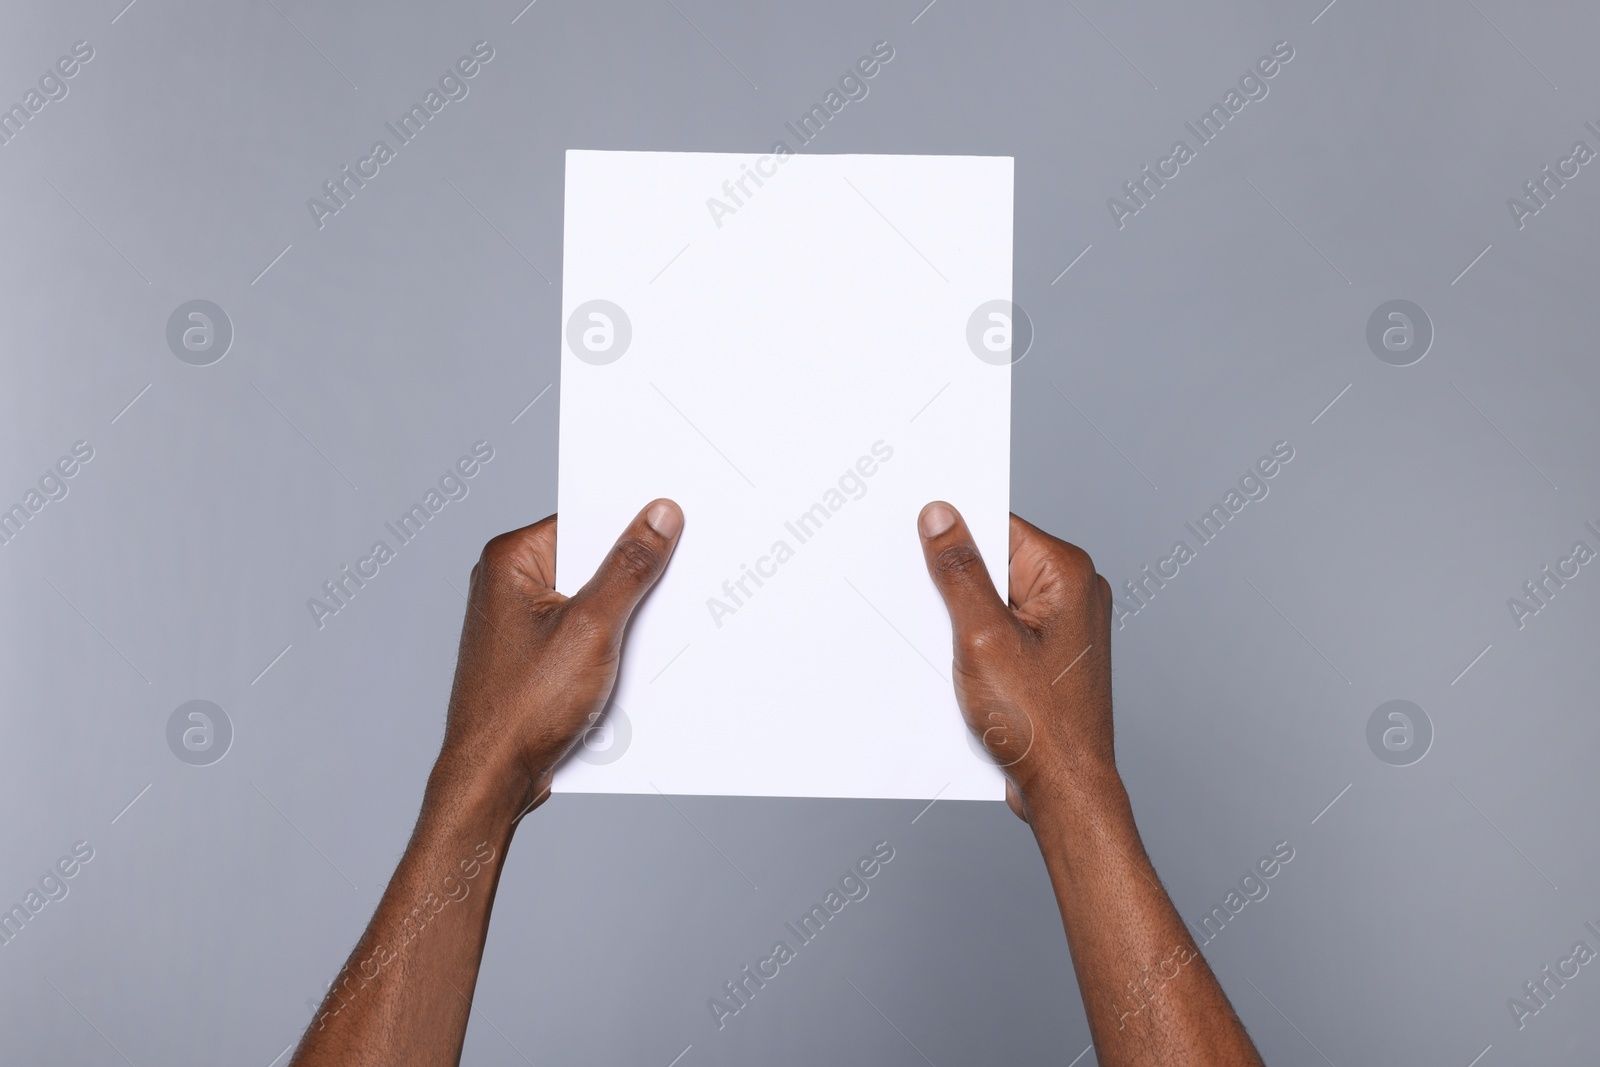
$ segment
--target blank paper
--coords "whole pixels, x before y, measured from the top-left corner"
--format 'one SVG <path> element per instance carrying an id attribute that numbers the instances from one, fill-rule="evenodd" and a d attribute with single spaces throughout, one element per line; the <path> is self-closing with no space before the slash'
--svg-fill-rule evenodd
<path id="1" fill-rule="evenodd" d="M 633 618 L 611 707 L 556 777 L 556 791 L 832 797 L 1002 799 L 1003 777 L 970 737 L 952 696 L 949 618 L 927 573 L 914 521 L 928 500 L 947 499 L 963 512 L 1003 596 L 1008 538 L 1010 370 L 998 307 L 1011 298 L 1013 161 L 1008 157 L 847 155 L 774 157 L 731 154 L 570 151 L 567 155 L 561 340 L 558 589 L 571 595 L 588 579 L 631 517 L 655 496 L 677 499 L 687 516 L 681 541 L 666 574 Z"/>

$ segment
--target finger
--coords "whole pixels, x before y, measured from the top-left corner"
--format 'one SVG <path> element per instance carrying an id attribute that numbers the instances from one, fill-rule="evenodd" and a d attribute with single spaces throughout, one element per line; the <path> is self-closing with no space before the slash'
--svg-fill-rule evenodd
<path id="1" fill-rule="evenodd" d="M 1098 586 L 1105 581 L 1096 574 L 1092 560 L 1081 548 L 1051 535 L 1012 514 L 1010 525 L 1010 558 L 1008 572 L 1008 592 L 1012 604 L 1025 616 L 1042 619 L 1073 603 L 1088 591 L 1098 598 L 1101 594 Z"/>
<path id="2" fill-rule="evenodd" d="M 619 633 L 638 603 L 662 574 L 679 538 L 683 523 L 683 513 L 675 501 L 659 499 L 646 506 L 633 520 L 610 551 L 592 578 L 572 599 L 590 610 Z"/>
<path id="3" fill-rule="evenodd" d="M 510 572 L 540 588 L 553 589 L 555 582 L 555 563 L 557 516 L 553 514 L 534 524 L 498 535 L 486 544 L 479 562 L 471 572 L 471 582 L 476 583 L 485 568 L 503 573 Z"/>
<path id="4" fill-rule="evenodd" d="M 1037 615 L 1039 597 L 1048 590 L 1051 574 L 1050 563 L 1053 545 L 1059 544 L 1058 540 L 1012 513 L 1009 525 L 1008 595 L 1011 603 L 1019 609 Z"/>
<path id="5" fill-rule="evenodd" d="M 994 625 L 1001 620 L 1010 623 L 1010 613 L 996 591 L 988 570 L 966 524 L 954 507 L 941 500 L 926 505 L 919 517 L 918 526 L 929 572 L 945 603 L 958 638 L 962 633 Z"/>

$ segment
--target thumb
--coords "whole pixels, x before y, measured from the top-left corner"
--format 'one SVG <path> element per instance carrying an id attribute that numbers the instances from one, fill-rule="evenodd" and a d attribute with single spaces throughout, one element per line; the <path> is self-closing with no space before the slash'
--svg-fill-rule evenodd
<path id="1" fill-rule="evenodd" d="M 645 507 L 628 526 L 589 581 L 573 597 L 573 605 L 582 605 L 619 634 L 639 602 L 661 576 L 674 549 L 683 525 L 683 514 L 676 502 L 659 498 Z"/>
<path id="2" fill-rule="evenodd" d="M 937 500 L 926 506 L 919 517 L 918 526 L 929 572 L 949 611 L 958 650 L 962 645 L 962 638 L 989 631 L 999 625 L 1012 626 L 1011 613 L 996 591 L 988 570 L 963 519 L 951 505 Z"/>

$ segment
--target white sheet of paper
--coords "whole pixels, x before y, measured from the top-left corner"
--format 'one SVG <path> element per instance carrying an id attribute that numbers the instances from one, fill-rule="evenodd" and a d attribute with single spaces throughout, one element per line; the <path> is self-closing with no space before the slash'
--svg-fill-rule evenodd
<path id="1" fill-rule="evenodd" d="M 949 618 L 927 573 L 914 521 L 925 502 L 946 498 L 962 511 L 1003 597 L 1008 559 L 1010 363 L 980 360 L 968 342 L 969 322 L 983 303 L 1012 298 L 1012 158 L 854 155 L 767 157 L 734 154 L 568 151 L 566 169 L 558 504 L 558 589 L 571 595 L 587 581 L 628 522 L 653 497 L 673 497 L 687 514 L 682 540 L 664 576 L 633 618 L 611 707 L 556 776 L 555 791 L 823 797 L 1002 799 L 1003 776 L 969 736 L 952 695 Z"/>

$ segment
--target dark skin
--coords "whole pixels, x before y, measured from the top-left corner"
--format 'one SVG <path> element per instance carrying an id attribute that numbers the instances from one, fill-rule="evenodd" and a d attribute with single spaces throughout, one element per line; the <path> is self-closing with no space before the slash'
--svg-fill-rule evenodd
<path id="1" fill-rule="evenodd" d="M 954 638 L 953 679 L 959 706 L 967 722 L 1006 769 L 1008 804 L 1032 827 L 1051 878 L 1101 1067 L 1132 1065 L 1261 1065 L 1259 1055 L 1162 886 L 1144 849 L 1114 757 L 1110 649 L 1112 591 L 1084 551 L 1011 516 L 1008 599 L 1000 598 L 964 521 L 950 505 L 937 501 L 924 509 L 918 523 L 929 571 L 950 612 Z"/>
<path id="2" fill-rule="evenodd" d="M 458 1064 L 500 870 L 517 822 L 547 798 L 554 769 L 604 707 L 617 675 L 624 633 L 632 611 L 664 570 L 682 526 L 682 514 L 674 502 L 656 501 L 638 513 L 587 586 L 570 598 L 555 592 L 556 517 L 490 540 L 473 572 L 441 752 L 431 773 L 414 833 L 374 915 L 290 1062 L 295 1065 Z"/>
<path id="3" fill-rule="evenodd" d="M 443 745 L 429 779 L 415 831 L 377 910 L 291 1060 L 292 1067 L 459 1063 L 500 870 L 517 824 L 547 798 L 554 771 L 605 706 L 617 676 L 625 630 L 635 608 L 664 571 L 684 523 L 674 502 L 658 499 L 636 515 L 588 585 L 570 598 L 555 592 L 556 517 L 493 539 L 474 568 Z M 965 524 L 949 504 L 925 507 L 918 524 L 929 571 L 950 612 L 954 637 L 953 678 L 961 712 L 1005 769 L 1008 804 L 1033 828 L 1055 890 L 1099 1061 L 1105 1067 L 1153 1064 L 1261 1065 L 1259 1056 L 1161 886 L 1145 853 L 1114 761 L 1109 648 L 1112 593 L 1085 553 L 1012 516 L 1008 602 L 997 594 Z"/>

